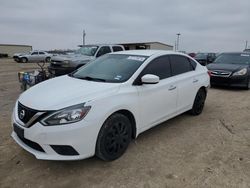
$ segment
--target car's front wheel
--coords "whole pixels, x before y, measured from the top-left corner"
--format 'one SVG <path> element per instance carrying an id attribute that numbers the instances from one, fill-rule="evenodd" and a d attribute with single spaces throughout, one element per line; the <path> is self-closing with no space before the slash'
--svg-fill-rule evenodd
<path id="1" fill-rule="evenodd" d="M 203 89 L 199 89 L 199 90 L 196 95 L 193 105 L 192 109 L 190 111 L 191 114 L 194 115 L 198 115 L 202 113 L 205 103 L 206 97 L 206 91 Z"/>
<path id="2" fill-rule="evenodd" d="M 99 133 L 96 145 L 96 156 L 97 156 L 101 159 L 107 161 L 111 161 L 116 159 L 123 155 L 127 148 L 131 140 L 132 131 L 131 124 L 130 120 L 124 115 L 119 113 L 117 113 L 112 115 L 105 121 Z"/>
<path id="3" fill-rule="evenodd" d="M 246 87 L 247 90 L 250 89 L 250 79 L 249 77 L 248 84 Z"/>

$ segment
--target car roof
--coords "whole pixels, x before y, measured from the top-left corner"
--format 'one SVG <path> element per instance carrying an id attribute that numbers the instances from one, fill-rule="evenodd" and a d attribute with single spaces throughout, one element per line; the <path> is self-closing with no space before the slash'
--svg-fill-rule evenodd
<path id="1" fill-rule="evenodd" d="M 167 55 L 171 54 L 176 55 L 185 55 L 185 54 L 178 52 L 171 51 L 165 50 L 129 50 L 125 51 L 121 51 L 112 53 L 113 54 L 117 54 L 132 55 L 146 56 L 159 55 Z"/>

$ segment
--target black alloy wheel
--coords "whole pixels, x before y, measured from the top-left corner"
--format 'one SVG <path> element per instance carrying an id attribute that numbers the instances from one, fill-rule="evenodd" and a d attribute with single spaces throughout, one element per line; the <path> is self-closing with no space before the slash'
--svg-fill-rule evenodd
<path id="1" fill-rule="evenodd" d="M 132 131 L 131 127 L 131 123 L 125 115 L 117 113 L 111 116 L 106 120 L 101 129 L 98 136 L 96 147 L 96 155 L 100 158 L 106 161 L 111 161 L 116 159 L 123 155 L 127 148 L 131 140 Z"/>
<path id="2" fill-rule="evenodd" d="M 197 93 L 196 95 L 192 109 L 190 111 L 191 114 L 194 115 L 198 115 L 202 113 L 205 103 L 206 97 L 206 91 L 205 93 L 204 89 L 200 89 Z"/>

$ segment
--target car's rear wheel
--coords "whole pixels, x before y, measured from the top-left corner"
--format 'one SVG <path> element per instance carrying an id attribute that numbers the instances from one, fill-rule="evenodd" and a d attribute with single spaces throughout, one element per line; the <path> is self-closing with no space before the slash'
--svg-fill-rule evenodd
<path id="1" fill-rule="evenodd" d="M 202 113 L 205 103 L 206 97 L 206 91 L 204 89 L 200 89 L 197 93 L 196 95 L 192 109 L 190 111 L 191 114 L 194 115 L 198 115 Z"/>
<path id="2" fill-rule="evenodd" d="M 22 64 L 23 63 L 27 63 L 28 61 L 28 59 L 24 57 L 22 58 L 21 59 Z"/>
<path id="3" fill-rule="evenodd" d="M 50 57 L 46 57 L 45 61 L 48 62 L 50 62 L 51 58 Z"/>
<path id="4" fill-rule="evenodd" d="M 131 126 L 131 122 L 125 115 L 118 113 L 115 114 L 111 115 L 105 122 L 102 127 L 99 133 L 96 145 L 96 156 L 97 156 L 101 159 L 107 161 L 111 161 L 116 159 L 123 155 L 127 148 L 131 140 L 132 131 Z"/>

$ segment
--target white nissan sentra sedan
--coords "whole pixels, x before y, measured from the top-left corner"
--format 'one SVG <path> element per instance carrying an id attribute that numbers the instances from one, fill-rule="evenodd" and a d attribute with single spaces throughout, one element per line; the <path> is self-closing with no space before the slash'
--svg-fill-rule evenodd
<path id="1" fill-rule="evenodd" d="M 109 161 L 119 158 L 126 150 L 131 140 L 135 138 L 141 133 L 150 128 L 167 120 L 187 111 L 194 115 L 199 115 L 202 111 L 204 106 L 210 79 L 207 69 L 188 56 L 183 54 L 170 51 L 142 50 L 126 51 L 113 53 L 102 56 L 84 67 L 73 73 L 43 82 L 33 87 L 21 94 L 16 103 L 13 114 L 13 130 L 12 137 L 23 148 L 34 155 L 37 159 L 54 160 L 75 160 L 87 158 L 95 155 L 104 160 Z"/>

